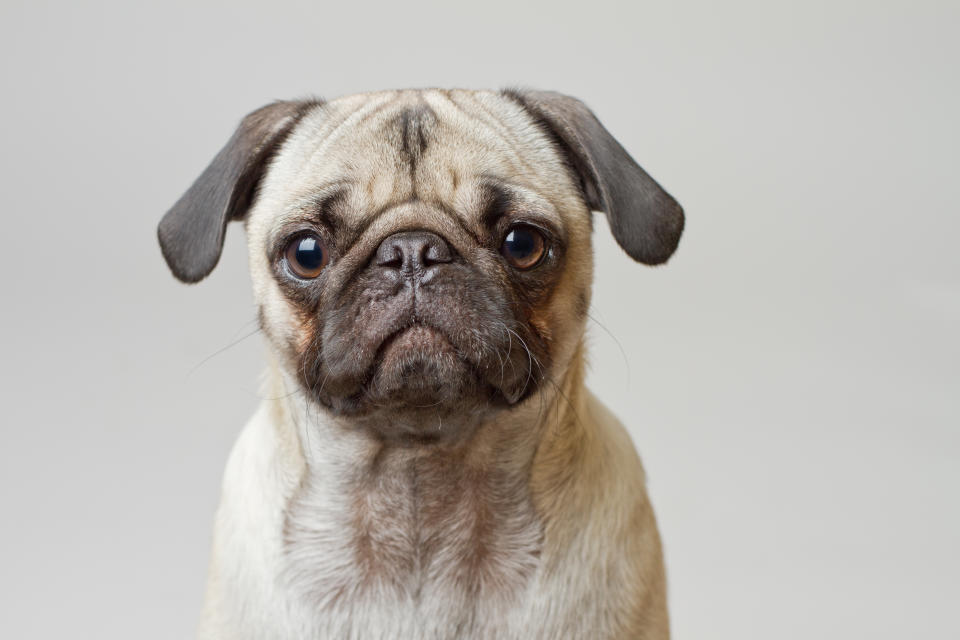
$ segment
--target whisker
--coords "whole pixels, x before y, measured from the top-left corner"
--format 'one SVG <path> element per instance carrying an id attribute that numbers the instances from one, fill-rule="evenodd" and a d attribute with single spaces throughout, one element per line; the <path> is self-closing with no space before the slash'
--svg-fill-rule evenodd
<path id="1" fill-rule="evenodd" d="M 239 344 L 250 337 L 262 331 L 261 327 L 257 327 L 254 331 L 250 332 L 231 342 L 225 346 L 206 357 L 190 369 L 184 377 L 189 378 L 195 371 L 215 357 L 223 353 L 229 349 Z"/>
<path id="2" fill-rule="evenodd" d="M 298 394 L 305 393 L 302 389 L 298 388 L 285 394 L 277 396 L 266 396 L 262 397 L 262 400 L 273 401 L 277 401 L 287 399 L 292 397 Z"/>
<path id="3" fill-rule="evenodd" d="M 603 324 L 587 311 L 588 318 L 592 320 L 611 337 L 617 346 L 621 354 L 627 372 L 626 380 L 627 388 L 630 385 L 631 371 L 629 360 L 625 350 L 617 337 Z"/>
<path id="4" fill-rule="evenodd" d="M 528 374 L 521 391 L 521 395 L 525 392 L 533 374 L 533 362 L 536 362 L 539 369 L 543 374 L 543 368 L 542 366 L 533 355 L 531 351 L 521 336 L 512 330 L 508 328 L 506 330 L 516 336 L 526 351 L 528 358 Z"/>

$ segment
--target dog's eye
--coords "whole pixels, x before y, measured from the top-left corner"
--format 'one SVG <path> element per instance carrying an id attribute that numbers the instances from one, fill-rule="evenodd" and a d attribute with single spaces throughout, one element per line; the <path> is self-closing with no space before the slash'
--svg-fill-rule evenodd
<path id="1" fill-rule="evenodd" d="M 518 225 L 509 229 L 501 248 L 501 253 L 512 266 L 521 270 L 531 269 L 537 265 L 546 253 L 546 241 L 540 231 L 530 225 Z"/>
<path id="2" fill-rule="evenodd" d="M 318 236 L 310 234 L 297 237 L 288 244 L 285 255 L 291 271 L 297 276 L 304 279 L 312 279 L 318 277 L 328 262 L 328 253 L 322 240 Z"/>

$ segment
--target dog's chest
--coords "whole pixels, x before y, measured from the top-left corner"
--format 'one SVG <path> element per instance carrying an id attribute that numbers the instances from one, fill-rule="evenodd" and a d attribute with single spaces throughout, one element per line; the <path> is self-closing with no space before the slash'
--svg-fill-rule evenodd
<path id="1" fill-rule="evenodd" d="M 522 607 L 539 563 L 543 532 L 520 474 L 479 471 L 431 462 L 405 460 L 385 464 L 376 475 L 351 482 L 315 476 L 303 484 L 288 506 L 284 525 L 282 582 L 309 626 L 321 637 L 503 637 L 512 616 Z"/>

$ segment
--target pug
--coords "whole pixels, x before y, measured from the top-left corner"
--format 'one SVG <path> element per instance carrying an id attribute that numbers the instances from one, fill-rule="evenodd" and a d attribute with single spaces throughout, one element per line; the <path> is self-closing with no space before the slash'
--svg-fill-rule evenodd
<path id="1" fill-rule="evenodd" d="M 269 358 L 263 402 L 241 433 L 226 466 L 199 637 L 206 639 L 663 639 L 669 636 L 664 562 L 641 463 L 623 425 L 584 387 L 584 337 L 592 281 L 591 210 L 605 213 L 615 239 L 630 257 L 649 266 L 664 263 L 675 251 L 685 222 L 681 207 L 629 155 L 581 101 L 558 93 L 535 91 L 403 90 L 354 95 L 334 100 L 279 101 L 248 114 L 218 155 L 158 224 L 161 250 L 175 277 L 190 284 L 205 278 L 218 263 L 228 222 L 242 220 L 247 232 L 251 278 Z"/>

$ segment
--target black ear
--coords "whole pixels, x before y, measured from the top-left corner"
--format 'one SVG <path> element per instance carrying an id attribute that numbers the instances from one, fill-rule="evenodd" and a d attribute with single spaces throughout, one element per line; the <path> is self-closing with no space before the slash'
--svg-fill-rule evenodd
<path id="1" fill-rule="evenodd" d="M 158 226 L 158 237 L 163 255 L 174 275 L 183 282 L 193 283 L 202 280 L 213 270 L 220 258 L 227 223 L 244 217 L 254 198 L 257 186 L 264 173 L 266 165 L 296 124 L 308 110 L 321 103 L 315 101 L 274 102 L 247 115 L 231 138 L 187 191 L 165 215 Z"/>
<path id="2" fill-rule="evenodd" d="M 622 248 L 635 260 L 652 265 L 665 262 L 676 250 L 684 225 L 684 215 L 681 206 L 643 170 L 582 102 L 574 98 L 555 92 L 524 90 L 507 90 L 503 93 L 520 104 L 537 119 L 558 144 L 579 177 L 587 204 L 592 209 L 606 213 L 613 235 Z"/>

